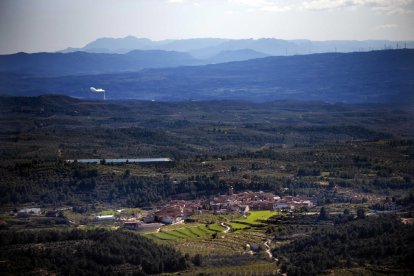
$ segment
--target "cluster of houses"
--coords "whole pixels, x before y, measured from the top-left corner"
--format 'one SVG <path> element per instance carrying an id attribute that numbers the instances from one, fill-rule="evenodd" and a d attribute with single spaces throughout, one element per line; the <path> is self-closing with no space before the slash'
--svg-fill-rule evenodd
<path id="1" fill-rule="evenodd" d="M 305 207 L 313 207 L 313 202 L 305 197 L 295 196 L 285 196 L 282 200 L 282 198 L 271 193 L 261 192 L 254 192 L 250 191 L 236 194 L 233 193 L 233 189 L 231 187 L 228 195 L 221 195 L 210 201 L 210 205 L 217 213 L 238 212 L 245 215 L 250 210 L 268 210 L 291 211 Z"/>
<path id="2" fill-rule="evenodd" d="M 268 210 L 291 211 L 305 207 L 309 208 L 314 205 L 312 201 L 306 198 L 298 196 L 288 196 L 281 198 L 271 193 L 261 192 L 255 192 L 249 191 L 235 194 L 230 187 L 228 195 L 220 195 L 209 200 L 174 200 L 169 202 L 158 210 L 153 212 L 148 212 L 146 216 L 142 217 L 139 221 L 125 221 L 124 227 L 131 229 L 138 229 L 152 223 L 175 224 L 190 220 L 189 217 L 198 214 L 204 214 L 239 213 L 245 215 L 251 210 Z"/>
<path id="3" fill-rule="evenodd" d="M 231 186 L 227 194 L 217 196 L 211 199 L 203 200 L 174 200 L 170 201 L 155 211 L 147 211 L 143 216 L 142 214 L 129 217 L 116 216 L 112 215 L 101 215 L 95 216 L 95 221 L 102 222 L 106 221 L 111 223 L 118 220 L 122 222 L 124 227 L 130 229 L 142 229 L 158 225 L 181 223 L 185 221 L 191 221 L 190 216 L 200 214 L 215 214 L 238 213 L 245 215 L 251 210 L 267 210 L 292 211 L 296 209 L 308 208 L 313 206 L 313 202 L 306 198 L 298 196 L 286 196 L 282 198 L 271 193 L 246 191 L 241 193 L 234 193 Z M 16 215 L 20 217 L 36 216 L 40 216 L 42 213 L 40 208 L 26 208 L 18 211 Z M 63 216 L 62 210 L 49 210 L 43 213 L 47 217 L 54 217 Z"/>

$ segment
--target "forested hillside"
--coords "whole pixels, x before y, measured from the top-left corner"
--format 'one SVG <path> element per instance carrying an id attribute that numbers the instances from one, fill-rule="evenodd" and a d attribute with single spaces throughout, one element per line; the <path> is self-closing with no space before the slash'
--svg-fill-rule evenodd
<path id="1" fill-rule="evenodd" d="M 292 243 L 280 247 L 273 252 L 280 259 L 282 264 L 281 269 L 289 275 L 316 275 L 328 269 L 341 268 L 351 268 L 369 264 L 374 267 L 379 265 L 395 269 L 403 274 L 414 271 L 412 260 L 414 256 L 414 227 L 411 225 L 404 225 L 394 217 L 385 217 L 360 219 L 353 221 L 337 224 L 333 226 L 321 229 L 322 231 L 315 233 L 306 238 L 297 240 Z"/>
<path id="2" fill-rule="evenodd" d="M 190 102 L 176 103 L 122 102 L 95 102 L 55 96 L 44 96 L 33 98 L 3 98 L 0 105 L 2 114 L 1 129 L 0 163 L 2 204 L 22 204 L 32 202 L 45 205 L 68 204 L 88 209 L 101 202 L 132 207 L 150 206 L 156 202 L 182 196 L 189 197 L 206 196 L 225 192 L 230 184 L 238 190 L 264 190 L 281 193 L 286 186 L 290 194 L 301 192 L 318 197 L 321 202 L 336 195 L 330 190 L 325 190 L 320 182 L 366 192 L 380 191 L 390 193 L 389 189 L 398 194 L 405 189 L 411 189 L 414 182 L 412 178 L 414 152 L 412 136 L 414 130 L 411 110 L 384 106 L 327 104 L 318 102 L 277 102 L 262 104 L 235 102 Z M 133 158 L 138 157 L 171 157 L 175 162 L 161 165 L 145 165 L 133 164 L 107 165 L 65 164 L 65 159 L 96 158 Z"/>
<path id="3" fill-rule="evenodd" d="M 137 275 L 158 274 L 164 272 L 171 272 L 186 269 L 189 265 L 189 260 L 170 247 L 158 245 L 144 237 L 128 232 L 112 232 L 100 229 L 87 231 L 77 230 L 33 230 L 1 232 L 0 241 L 0 256 L 2 260 L 0 267 L 3 275 L 11 275 L 20 274 L 25 272 L 30 273 L 69 275 L 90 275 L 94 274 L 109 275 L 127 274 L 132 271 Z"/>

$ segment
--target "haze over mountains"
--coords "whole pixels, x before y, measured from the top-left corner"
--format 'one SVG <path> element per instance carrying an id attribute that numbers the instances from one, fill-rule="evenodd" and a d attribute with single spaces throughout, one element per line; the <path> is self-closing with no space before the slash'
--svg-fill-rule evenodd
<path id="1" fill-rule="evenodd" d="M 241 61 L 269 56 L 250 49 L 243 49 L 241 50 L 224 51 L 206 60 L 200 60 L 195 58 L 188 53 L 184 52 L 157 50 L 133 50 L 125 54 L 109 53 L 70 52 L 68 53 L 35 53 L 33 54 L 21 53 L 0 56 L 0 72 L 14 73 L 40 77 L 55 76 L 77 75 L 111 73 L 139 71 L 145 68 L 160 68 L 209 64 L 214 63 L 221 63 L 235 61 Z"/>
<path id="2" fill-rule="evenodd" d="M 147 68 L 174 67 L 185 65 L 198 65 L 203 63 L 197 60 L 187 53 L 157 50 L 133 50 L 125 54 L 76 52 L 66 53 L 38 53 L 32 54 L 20 53 L 0 56 L 0 72 L 8 72 L 33 76 L 41 76 L 45 77 L 56 76 L 75 75 L 96 74 L 135 71 L 138 71 Z"/>
<path id="3" fill-rule="evenodd" d="M 107 92 L 107 99 L 128 99 L 170 101 L 195 100 L 245 100 L 262 102 L 280 99 L 316 100 L 331 102 L 374 103 L 406 103 L 414 102 L 414 49 L 372 50 L 372 49 L 395 48 L 414 48 L 414 42 L 366 41 L 328 41 L 318 42 L 306 40 L 254 39 L 235 40 L 214 38 L 157 41 L 129 36 L 124 38 L 104 38 L 94 41 L 79 49 L 70 49 L 57 53 L 37 53 L 31 54 L 21 53 L 0 56 L 0 95 L 23 96 L 33 96 L 45 94 L 60 94 L 82 98 L 99 98 L 100 96 L 90 92 L 89 87 L 103 87 Z M 333 53 L 335 51 L 349 53 Z M 317 54 L 308 53 L 325 52 Z"/>
<path id="4" fill-rule="evenodd" d="M 332 52 L 345 52 L 366 51 L 391 48 L 395 49 L 402 48 L 414 48 L 414 41 L 408 41 L 403 42 L 381 41 L 324 41 L 265 39 L 242 39 L 238 40 L 209 38 L 174 40 L 155 41 L 145 38 L 138 38 L 129 36 L 124 38 L 101 38 L 89 43 L 85 47 L 76 49 L 69 48 L 58 53 L 35 53 L 31 54 L 21 53 L 6 55 L 0 55 L 0 72 L 14 73 L 31 76 L 42 77 L 52 77 L 72 75 L 81 75 L 140 71 L 145 68 L 161 68 L 212 64 L 247 60 L 272 56 L 287 56 L 301 54 Z"/>
<path id="5" fill-rule="evenodd" d="M 274 56 L 318 53 L 329 52 L 351 52 L 360 51 L 381 50 L 389 48 L 414 48 L 414 41 L 399 41 L 377 40 L 356 41 L 350 40 L 314 41 L 302 39 L 303 40 L 285 40 L 273 38 L 251 39 L 230 39 L 208 38 L 201 38 L 174 40 L 153 41 L 146 38 L 139 38 L 131 36 L 123 38 L 101 38 L 89 43 L 85 46 L 81 48 L 67 48 L 61 52 L 65 52 L 82 51 L 96 53 L 126 53 L 132 50 L 151 50 L 155 49 L 169 51 L 187 52 L 198 59 L 209 59 L 219 54 L 224 51 L 228 51 L 249 49 L 267 55 L 274 55 Z"/>
<path id="6" fill-rule="evenodd" d="M 199 100 L 248 100 L 262 102 L 280 99 L 315 100 L 330 102 L 371 103 L 414 103 L 414 49 L 349 53 L 332 53 L 262 58 L 236 62 L 198 66 L 188 66 L 172 68 L 146 69 L 137 72 L 51 77 L 39 77 L 8 73 L 0 73 L 0 95 L 33 96 L 45 94 L 60 94 L 82 98 L 97 98 L 101 95 L 91 94 L 88 87 L 101 87 L 105 89 L 107 99 L 130 99 L 168 101 Z"/>

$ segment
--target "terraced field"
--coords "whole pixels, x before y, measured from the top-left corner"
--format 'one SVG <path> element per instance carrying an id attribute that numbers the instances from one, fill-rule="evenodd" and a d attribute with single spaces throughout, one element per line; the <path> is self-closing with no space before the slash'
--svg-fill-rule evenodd
<path id="1" fill-rule="evenodd" d="M 144 235 L 159 243 L 167 243 L 185 254 L 192 256 L 198 254 L 202 256 L 202 266 L 194 270 L 185 272 L 184 275 L 190 275 L 201 273 L 208 275 L 275 275 L 277 268 L 276 264 L 270 260 L 264 250 L 264 242 L 268 239 L 262 226 L 264 224 L 255 220 L 260 219 L 264 220 L 275 214 L 275 212 L 267 211 L 253 211 L 249 216 L 240 223 L 234 222 L 224 222 L 231 227 L 230 233 L 224 233 L 225 227 L 221 226 L 219 222 L 208 224 L 192 223 L 163 226 L 159 232 L 146 234 Z M 254 252 L 249 249 L 251 245 L 259 246 L 259 252 Z"/>
<path id="2" fill-rule="evenodd" d="M 232 222 L 228 223 L 230 226 L 233 232 L 234 231 L 245 229 L 250 229 L 251 227 L 249 225 L 245 224 L 243 224 L 235 222 Z"/>
<path id="3" fill-rule="evenodd" d="M 208 228 L 214 231 L 221 232 L 222 232 L 226 229 L 220 225 L 215 223 L 216 224 L 212 224 L 208 225 Z"/>
<path id="4" fill-rule="evenodd" d="M 181 239 L 209 238 L 215 233 L 220 232 L 219 226 L 217 225 L 213 228 L 217 228 L 217 230 L 213 230 L 206 226 L 201 224 L 182 224 L 176 225 L 164 226 L 158 233 L 154 233 L 146 234 L 147 237 L 152 239 L 156 241 L 158 240 L 165 241 Z"/>
<path id="5" fill-rule="evenodd" d="M 262 249 L 264 240 L 266 239 L 266 234 L 262 232 L 249 230 L 239 231 L 226 234 L 221 233 L 215 238 L 204 238 L 169 241 L 174 247 L 182 252 L 193 256 L 197 254 L 201 254 L 203 261 L 203 266 L 196 273 L 204 273 L 208 275 L 242 275 L 274 275 L 277 268 L 276 264 L 268 259 Z M 261 248 L 258 253 L 252 253 L 247 245 L 257 245 Z M 183 275 L 192 275 L 190 273 Z M 240 269 L 241 266 L 245 269 Z"/>

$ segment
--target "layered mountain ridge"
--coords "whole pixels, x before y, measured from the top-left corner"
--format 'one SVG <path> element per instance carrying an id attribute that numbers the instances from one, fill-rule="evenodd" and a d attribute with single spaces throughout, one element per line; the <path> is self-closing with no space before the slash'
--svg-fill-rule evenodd
<path id="1" fill-rule="evenodd" d="M 93 86 L 106 89 L 106 99 L 129 99 L 167 101 L 202 100 L 243 100 L 263 102 L 281 99 L 312 100 L 331 102 L 370 103 L 394 103 L 405 104 L 414 102 L 414 50 L 407 49 L 349 53 L 334 53 L 260 58 L 244 61 L 196 66 L 184 66 L 172 68 L 164 68 L 144 69 L 140 71 L 76 76 L 42 77 L 30 76 L 7 72 L 0 74 L 0 95 L 35 96 L 45 94 L 58 94 L 81 98 L 101 98 L 101 96 L 90 92 L 89 87 Z"/>

